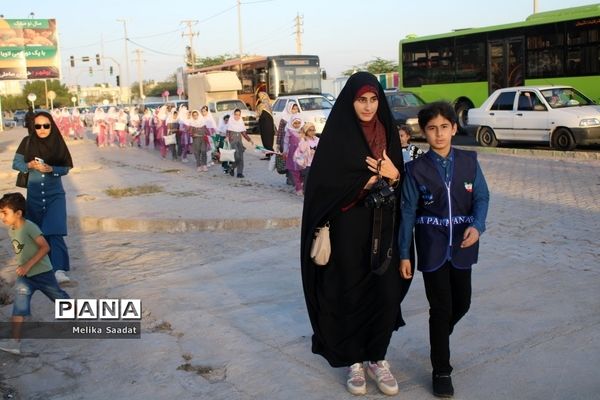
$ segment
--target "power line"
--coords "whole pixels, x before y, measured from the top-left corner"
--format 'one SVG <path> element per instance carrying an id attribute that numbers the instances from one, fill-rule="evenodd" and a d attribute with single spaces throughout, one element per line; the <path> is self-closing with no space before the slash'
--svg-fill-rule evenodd
<path id="1" fill-rule="evenodd" d="M 128 38 L 127 40 L 132 43 L 144 49 L 153 53 L 160 54 L 160 55 L 176 57 L 180 58 L 181 56 L 181 54 L 174 54 L 166 53 L 152 49 L 146 46 L 140 44 Z"/>

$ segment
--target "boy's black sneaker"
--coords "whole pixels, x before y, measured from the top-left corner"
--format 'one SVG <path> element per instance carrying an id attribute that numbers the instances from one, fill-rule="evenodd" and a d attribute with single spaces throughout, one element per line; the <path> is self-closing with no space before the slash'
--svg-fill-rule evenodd
<path id="1" fill-rule="evenodd" d="M 434 374 L 432 379 L 433 387 L 433 394 L 437 397 L 445 398 L 449 398 L 453 397 L 454 393 L 454 389 L 452 383 L 451 376 L 448 374 Z"/>

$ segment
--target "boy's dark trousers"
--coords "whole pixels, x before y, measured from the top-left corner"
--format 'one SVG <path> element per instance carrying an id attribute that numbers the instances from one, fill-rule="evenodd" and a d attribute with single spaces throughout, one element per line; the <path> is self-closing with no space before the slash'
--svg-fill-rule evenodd
<path id="1" fill-rule="evenodd" d="M 453 371 L 450 362 L 449 337 L 455 325 L 469 310 L 471 295 L 471 269 L 457 269 L 448 261 L 436 271 L 423 273 L 426 294 L 430 307 L 429 330 L 431 351 L 430 356 L 434 374 L 449 374 Z"/>

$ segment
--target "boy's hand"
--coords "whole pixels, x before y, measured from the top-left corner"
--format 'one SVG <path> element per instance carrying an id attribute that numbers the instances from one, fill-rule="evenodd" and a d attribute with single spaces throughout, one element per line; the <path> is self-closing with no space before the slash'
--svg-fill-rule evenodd
<path id="1" fill-rule="evenodd" d="M 463 248 L 469 247 L 476 243 L 478 241 L 479 237 L 479 233 L 477 229 L 471 226 L 466 229 L 463 236 L 463 240 L 460 247 Z"/>
<path id="2" fill-rule="evenodd" d="M 404 279 L 411 279 L 412 277 L 412 268 L 411 261 L 408 259 L 402 259 L 401 261 L 400 259 L 400 264 L 399 268 L 401 277 Z"/>
<path id="3" fill-rule="evenodd" d="M 26 276 L 27 272 L 28 274 L 29 269 L 24 266 L 18 266 L 16 270 L 17 275 L 20 277 Z"/>

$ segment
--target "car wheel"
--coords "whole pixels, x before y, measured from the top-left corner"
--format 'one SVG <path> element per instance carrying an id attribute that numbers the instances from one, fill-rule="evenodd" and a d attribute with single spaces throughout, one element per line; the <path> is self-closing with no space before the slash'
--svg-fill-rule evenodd
<path id="1" fill-rule="evenodd" d="M 492 129 L 488 127 L 483 127 L 480 131 L 478 135 L 478 141 L 481 146 L 486 147 L 495 147 L 499 144 L 494 133 Z"/>
<path id="2" fill-rule="evenodd" d="M 467 131 L 468 121 L 468 110 L 474 107 L 470 102 L 462 100 L 458 102 L 455 107 L 455 109 L 458 119 L 458 123 L 459 129 L 464 135 Z"/>
<path id="3" fill-rule="evenodd" d="M 568 129 L 562 128 L 558 128 L 555 132 L 552 137 L 552 146 L 556 149 L 564 151 L 568 151 L 572 150 L 577 146 L 571 133 Z"/>

